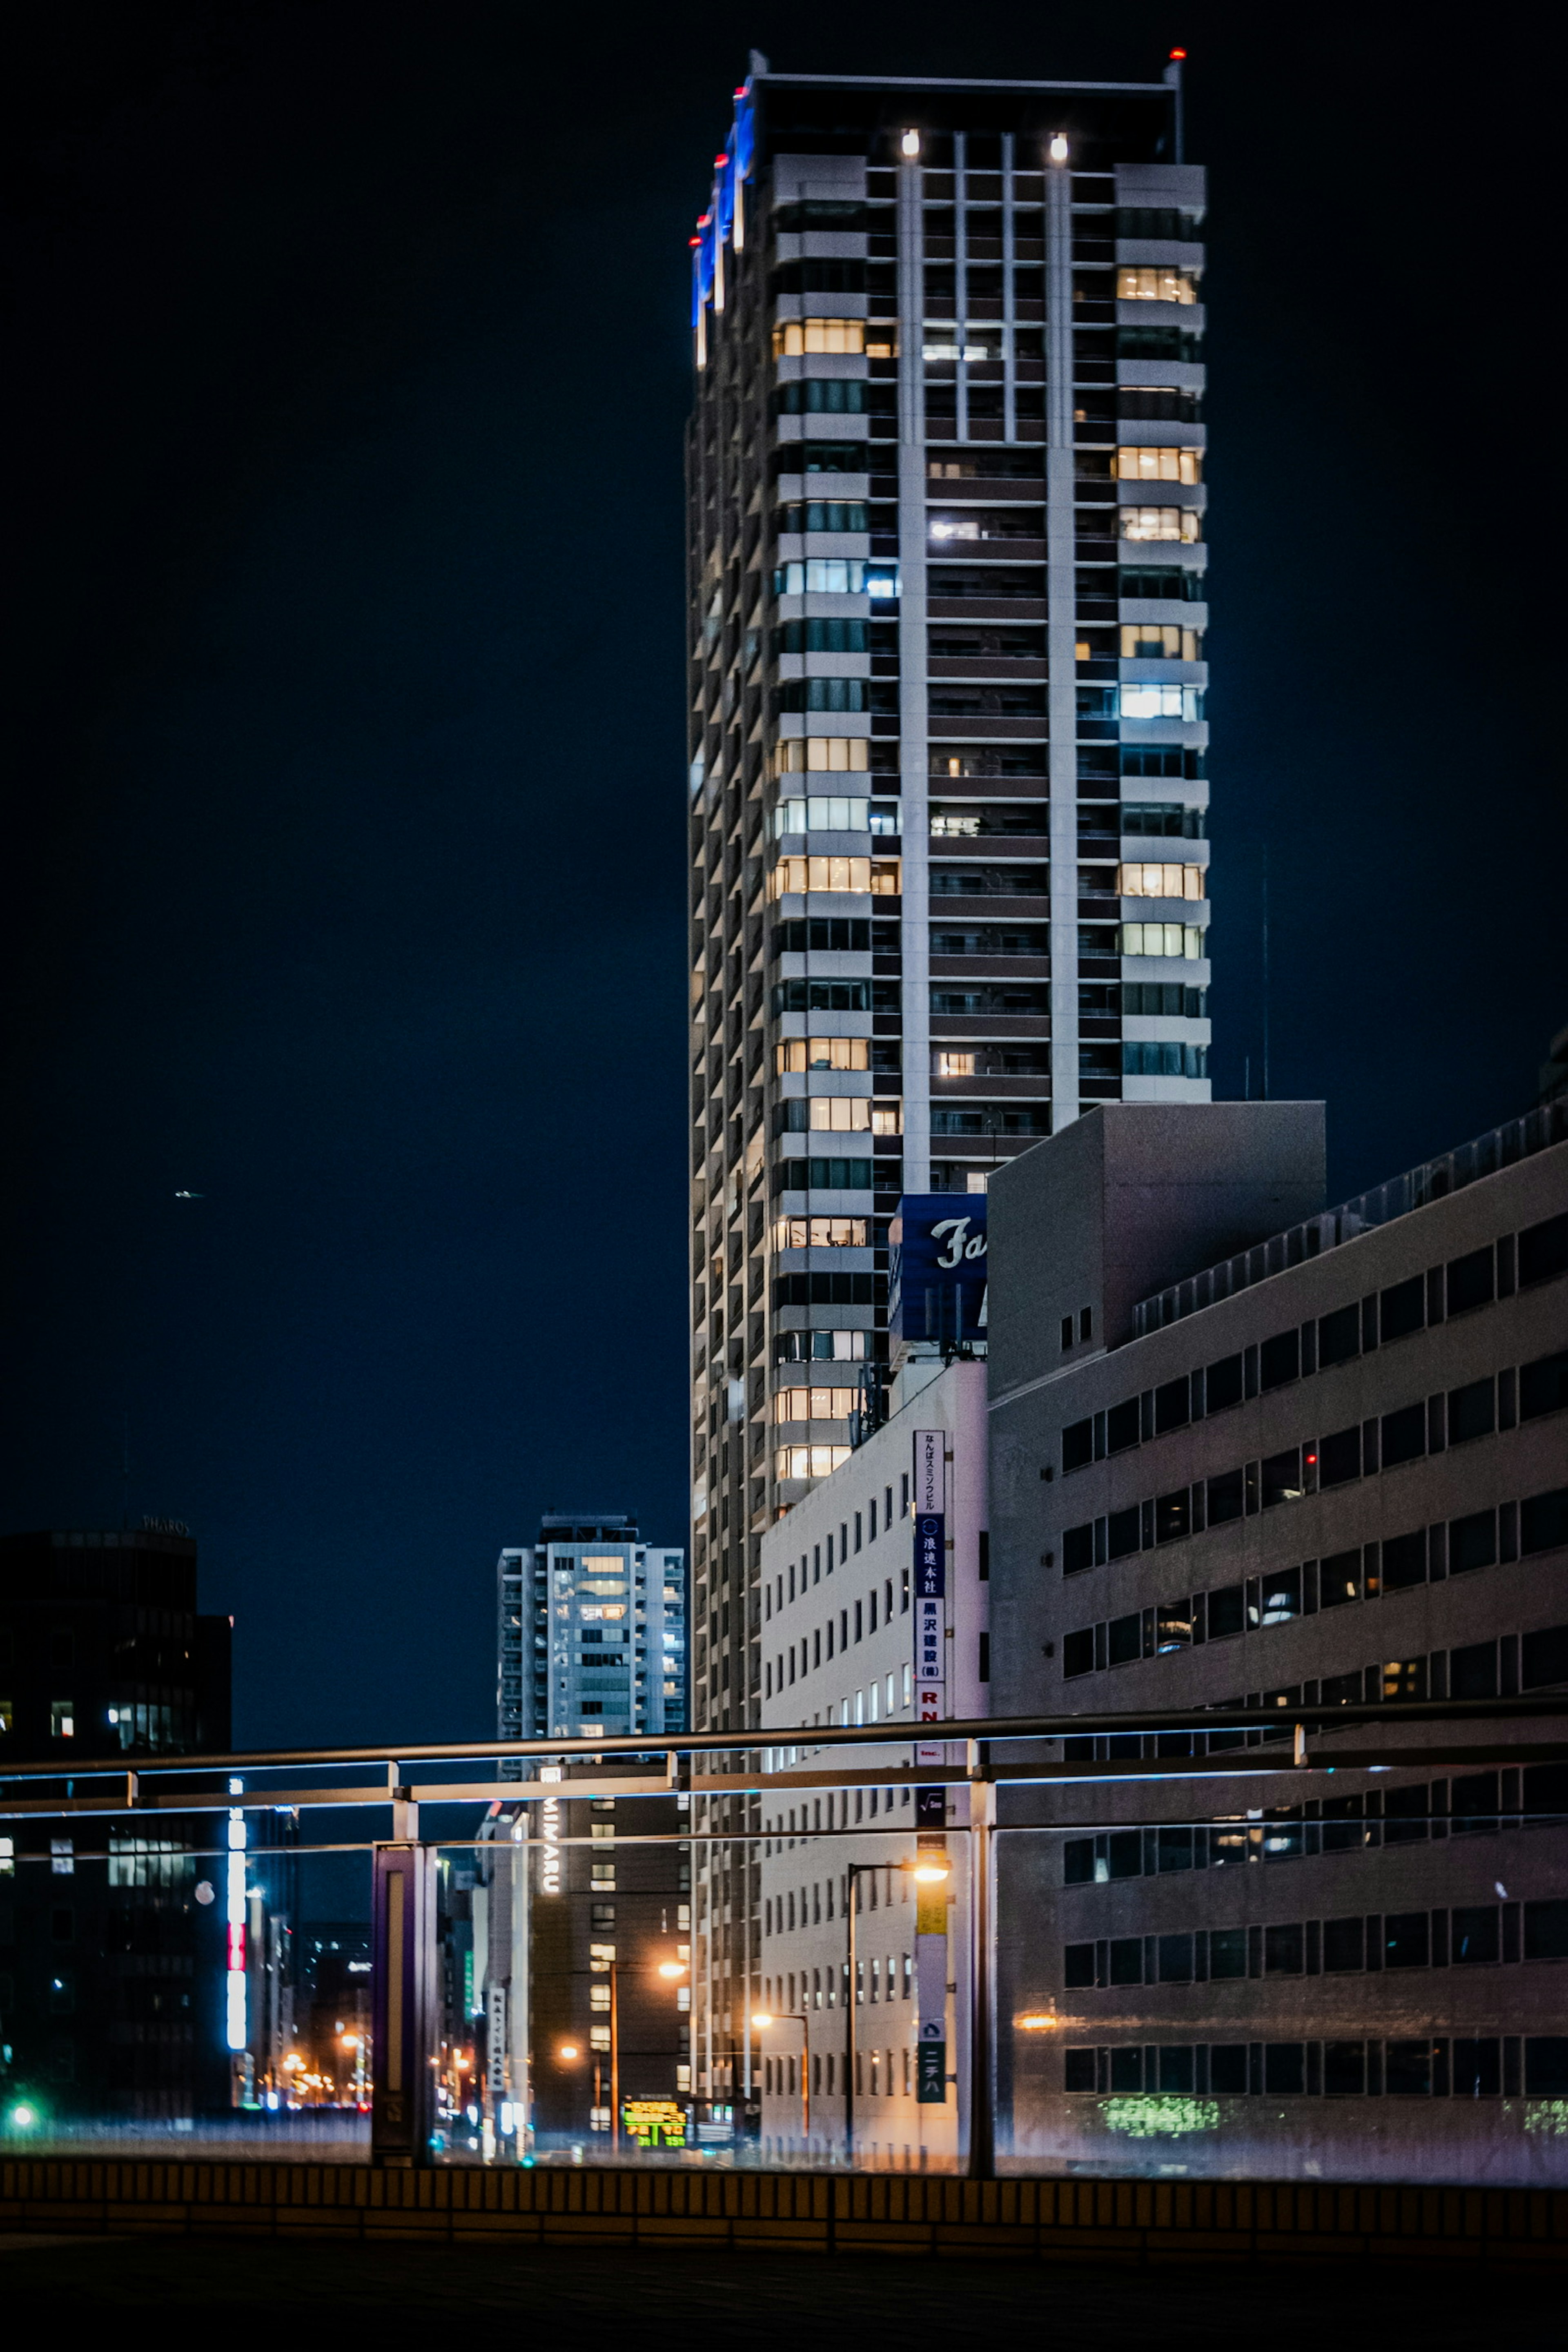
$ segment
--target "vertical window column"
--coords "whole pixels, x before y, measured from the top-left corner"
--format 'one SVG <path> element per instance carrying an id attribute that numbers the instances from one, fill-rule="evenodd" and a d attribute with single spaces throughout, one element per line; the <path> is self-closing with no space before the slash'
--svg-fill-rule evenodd
<path id="1" fill-rule="evenodd" d="M 927 529 L 925 457 L 923 170 L 918 159 L 900 158 L 898 181 L 900 611 L 900 783 L 902 797 L 902 997 L 904 1120 L 902 1191 L 924 1193 L 930 1184 L 929 769 L 927 697 Z"/>
<path id="2" fill-rule="evenodd" d="M 1051 1125 L 1057 1133 L 1079 1116 L 1076 609 L 1074 490 L 1071 175 L 1068 156 L 1048 150 L 1045 175 L 1045 292 L 1047 547 L 1050 888 Z"/>
<path id="3" fill-rule="evenodd" d="M 1003 251 L 1003 281 L 1004 442 L 1012 444 L 1016 438 L 1016 294 L 1015 138 L 1011 131 L 1002 134 Z"/>
<path id="4" fill-rule="evenodd" d="M 963 132 L 953 134 L 954 236 L 954 265 L 957 359 L 955 362 L 955 437 L 961 444 L 969 441 L 968 398 L 968 364 L 964 355 L 968 339 L 967 233 L 966 190 L 966 138 Z"/>

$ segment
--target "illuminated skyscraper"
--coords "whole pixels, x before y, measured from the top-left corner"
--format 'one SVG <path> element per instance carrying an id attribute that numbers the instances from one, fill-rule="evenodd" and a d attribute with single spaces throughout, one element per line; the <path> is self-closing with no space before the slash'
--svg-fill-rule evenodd
<path id="1" fill-rule="evenodd" d="M 658 1733 L 687 1728 L 687 1623 L 684 1552 L 644 1545 L 635 1524 L 623 1516 L 547 1515 L 532 1548 L 503 1549 L 498 1562 L 498 1734 L 503 1738 L 613 1736 L 644 1730 Z"/>
<path id="2" fill-rule="evenodd" d="M 993 1169 L 1099 1102 L 1208 1099 L 1202 243 L 1205 179 L 1182 154 L 1180 62 L 1150 84 L 898 82 L 776 74 L 754 56 L 692 245 L 695 404 L 689 437 L 689 753 L 694 1725 L 756 1726 L 763 1690 L 759 1545 L 763 1528 L 837 1465 L 874 1414 L 887 1327 L 886 1224 L 902 1194 L 983 1189 Z M 713 1845 L 697 1923 L 715 2024 L 710 2102 L 750 2105 L 742 2013 L 760 1990 L 760 1873 Z"/>

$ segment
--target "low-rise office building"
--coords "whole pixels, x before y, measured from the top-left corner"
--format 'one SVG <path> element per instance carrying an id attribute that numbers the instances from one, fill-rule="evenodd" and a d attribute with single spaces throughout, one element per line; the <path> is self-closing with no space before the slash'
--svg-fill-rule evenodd
<path id="1" fill-rule="evenodd" d="M 1070 1737 L 1052 1751 L 1077 1779 L 1004 1796 L 999 1946 L 1003 2144 L 1027 2161 L 1363 2176 L 1383 2164 L 1403 2178 L 1531 2179 L 1546 2160 L 1541 2124 L 1568 2092 L 1568 1770 L 1533 1758 L 1531 1725 L 1333 1729 L 1335 1707 L 1432 1696 L 1484 1699 L 1568 1685 L 1568 1115 L 1553 1104 L 1340 1208 L 1323 1211 L 1319 1106 L 1105 1106 L 1001 1171 L 990 1192 L 994 1712 L 1007 1715 L 1245 1706 L 1255 1728 Z M 1163 1777 L 1173 1758 L 1208 1760 L 1211 1779 Z M 1095 1767 L 1137 1762 L 1143 1777 L 1095 1780 Z M 1293 1769 L 1344 1756 L 1331 1779 Z"/>
<path id="2" fill-rule="evenodd" d="M 935 1351 L 907 1364 L 893 1389 L 891 1418 L 763 1537 L 763 1728 L 780 1790 L 762 1799 L 762 1958 L 751 2006 L 773 2021 L 745 2051 L 764 2146 L 798 2147 L 806 2133 L 818 2151 L 844 2146 L 846 2072 L 853 2065 L 855 2147 L 860 2158 L 910 2166 L 952 2160 L 964 2122 L 952 2076 L 963 2082 L 967 2039 L 962 1856 L 945 1885 L 919 1888 L 910 1874 L 919 1833 L 940 1840 L 963 1799 L 921 1807 L 915 1790 L 816 1791 L 793 1799 L 784 1775 L 813 1756 L 812 1729 L 826 1724 L 898 1726 L 900 1746 L 875 1759 L 908 1761 L 912 1728 L 986 1710 L 989 1683 L 984 1361 L 968 1359 L 942 1366 Z M 940 2049 L 941 2097 L 918 2095 L 921 2024 Z M 712 1887 L 699 1886 L 698 1935 L 711 1931 Z M 942 1573 L 921 1572 L 921 1537 L 940 1547 Z M 855 1967 L 849 1975 L 847 1904 L 854 1901 Z M 702 2052 L 699 2074 L 723 2063 L 722 2053 Z M 946 1758 L 939 1738 L 927 1760 Z"/>

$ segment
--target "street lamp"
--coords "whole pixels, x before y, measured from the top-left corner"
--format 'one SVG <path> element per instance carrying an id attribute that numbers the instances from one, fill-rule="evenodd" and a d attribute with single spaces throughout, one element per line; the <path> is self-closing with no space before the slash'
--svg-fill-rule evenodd
<path id="1" fill-rule="evenodd" d="M 803 2027 L 803 2049 L 801 2089 L 803 2141 L 807 2156 L 810 2150 L 810 2065 L 809 2015 L 804 2012 L 754 2013 L 750 2021 L 754 2028 L 764 2030 L 775 2022 L 800 2021 Z"/>
<path id="2" fill-rule="evenodd" d="M 919 1884 L 941 1884 L 950 1877 L 950 1867 L 944 1856 L 931 1850 L 913 1860 L 889 1864 L 849 1863 L 846 1869 L 847 1981 L 845 1990 L 846 2016 L 845 2086 L 845 2143 L 847 2161 L 852 2161 L 854 2156 L 856 2031 L 858 2003 L 855 1880 L 881 1870 L 896 1870 L 913 1878 Z"/>

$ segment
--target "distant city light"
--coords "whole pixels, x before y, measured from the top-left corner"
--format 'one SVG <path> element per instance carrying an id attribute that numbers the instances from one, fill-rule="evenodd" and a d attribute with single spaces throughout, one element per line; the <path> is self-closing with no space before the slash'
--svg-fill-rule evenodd
<path id="1" fill-rule="evenodd" d="M 1049 155 L 1052 162 L 1058 164 L 1067 162 L 1068 153 L 1068 147 L 1066 136 L 1058 132 L 1052 137 L 1049 145 Z"/>
<path id="2" fill-rule="evenodd" d="M 911 129 L 904 131 L 900 141 L 900 151 L 904 157 L 911 160 L 919 156 L 921 150 L 921 138 L 918 131 Z"/>

